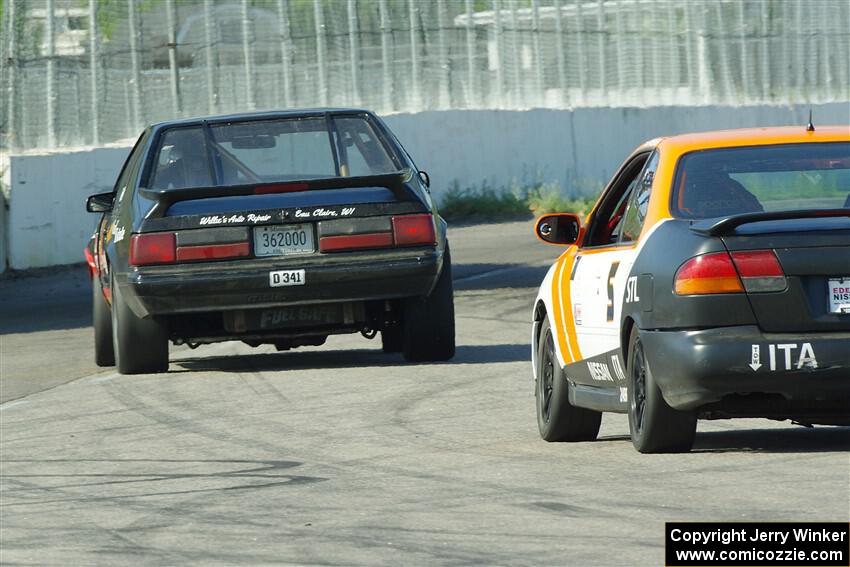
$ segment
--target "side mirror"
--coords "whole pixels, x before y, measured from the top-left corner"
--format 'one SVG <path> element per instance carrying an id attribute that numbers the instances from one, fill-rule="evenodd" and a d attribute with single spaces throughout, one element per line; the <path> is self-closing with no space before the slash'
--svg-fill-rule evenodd
<path id="1" fill-rule="evenodd" d="M 581 221 L 578 215 L 570 213 L 555 213 L 541 216 L 536 222 L 535 229 L 535 233 L 538 238 L 547 243 L 561 245 L 567 245 L 574 244 L 578 239 L 580 233 Z"/>
<path id="2" fill-rule="evenodd" d="M 96 194 L 88 197 L 86 203 L 86 211 L 93 213 L 103 213 L 110 212 L 113 207 L 114 198 L 115 194 L 111 192 L 107 193 Z"/>
<path id="3" fill-rule="evenodd" d="M 428 188 L 430 188 L 430 177 L 427 172 L 423 171 L 419 171 L 418 173 L 421 180 L 424 185 Z"/>

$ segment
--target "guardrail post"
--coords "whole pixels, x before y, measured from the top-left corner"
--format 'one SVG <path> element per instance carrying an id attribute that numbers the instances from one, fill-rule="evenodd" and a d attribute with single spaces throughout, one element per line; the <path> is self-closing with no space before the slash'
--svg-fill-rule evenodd
<path id="1" fill-rule="evenodd" d="M 172 101 L 172 112 L 177 117 L 181 112 L 182 106 L 180 98 L 178 62 L 177 50 L 176 27 L 176 14 L 174 0 L 166 0 L 167 23 L 168 29 L 168 47 L 170 75 L 170 82 Z"/>
<path id="2" fill-rule="evenodd" d="M 288 0 L 278 0 L 277 4 L 279 23 L 281 42 L 281 63 L 284 83 L 283 94 L 283 104 L 287 108 L 294 106 L 294 97 L 293 90 L 294 86 L 292 78 L 292 58 L 291 35 L 289 12 L 288 13 L 289 4 Z"/>
<path id="3" fill-rule="evenodd" d="M 352 104 L 356 106 L 360 106 L 361 102 L 359 83 L 359 47 L 358 26 L 356 8 L 356 0 L 348 0 L 347 5 L 348 24 L 349 46 L 349 64 L 351 77 L 352 91 Z"/>
<path id="4" fill-rule="evenodd" d="M 46 76 L 46 122 L 47 144 L 50 149 L 56 147 L 56 136 L 55 125 L 57 97 L 55 79 L 55 49 L 54 0 L 46 0 L 46 55 L 47 59 Z"/>
<path id="5" fill-rule="evenodd" d="M 253 41 L 252 32 L 252 23 L 249 16 L 249 7 L 248 0 L 242 0 L 241 8 L 242 24 L 242 33 L 243 55 L 245 66 L 245 81 L 247 104 L 248 109 L 254 109 L 256 105 L 255 101 L 254 82 L 256 78 L 253 71 L 253 61 L 251 45 Z"/>
<path id="6" fill-rule="evenodd" d="M 135 0 L 127 0 L 128 10 L 128 28 L 130 49 L 132 80 L 132 109 L 133 123 L 130 129 L 131 133 L 142 128 L 143 122 L 142 115 L 143 117 L 141 95 L 141 78 L 138 48 L 138 40 L 136 24 L 136 4 Z"/>
<path id="7" fill-rule="evenodd" d="M 99 145 L 99 110 L 98 79 L 97 58 L 98 54 L 97 27 L 97 0 L 89 0 L 89 40 L 91 108 L 92 145 Z"/>
<path id="8" fill-rule="evenodd" d="M 314 19 L 316 38 L 316 55 L 318 79 L 319 100 L 321 106 L 328 106 L 328 95 L 326 59 L 325 30 L 323 7 L 320 0 L 314 0 Z"/>
<path id="9" fill-rule="evenodd" d="M 465 10 L 467 23 L 466 36 L 467 62 L 467 69 L 468 73 L 467 82 L 467 108 L 471 108 L 475 106 L 478 101 L 476 79 L 475 56 L 475 28 L 473 20 L 473 0 L 465 0 Z"/>
<path id="10" fill-rule="evenodd" d="M 216 22 L 212 13 L 212 0 L 204 0 L 203 5 L 205 52 L 205 58 L 206 66 L 205 70 L 207 87 L 208 107 L 209 114 L 215 114 L 217 109 L 217 103 L 215 85 L 215 71 L 213 51 L 215 42 L 217 38 L 217 33 Z"/>

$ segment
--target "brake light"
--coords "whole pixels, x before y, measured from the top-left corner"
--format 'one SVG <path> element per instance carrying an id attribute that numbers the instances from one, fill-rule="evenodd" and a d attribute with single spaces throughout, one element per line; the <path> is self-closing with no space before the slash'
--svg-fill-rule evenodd
<path id="1" fill-rule="evenodd" d="M 84 253 L 88 267 L 90 279 L 93 279 L 95 274 L 97 271 L 97 267 L 93 256 L 88 246 L 84 247 Z"/>
<path id="2" fill-rule="evenodd" d="M 376 233 L 353 235 L 328 236 L 319 238 L 319 244 L 320 252 L 328 252 L 358 249 L 381 248 L 391 247 L 393 244 L 393 237 L 391 233 L 388 232 L 384 233 Z"/>
<path id="3" fill-rule="evenodd" d="M 254 194 L 265 194 L 284 193 L 305 191 L 309 189 L 309 184 L 301 182 L 297 183 L 268 184 L 256 186 L 253 191 Z"/>
<path id="4" fill-rule="evenodd" d="M 148 234 L 138 234 L 132 235 L 130 239 L 129 258 L 129 264 L 136 266 L 173 263 L 176 261 L 176 239 L 174 233 L 150 233 Z"/>
<path id="5" fill-rule="evenodd" d="M 250 256 L 250 246 L 247 241 L 242 243 L 238 243 L 214 245 L 205 245 L 183 246 L 178 247 L 176 253 L 176 258 L 178 262 L 201 260 L 209 260 L 242 257 Z"/>
<path id="6" fill-rule="evenodd" d="M 739 293 L 745 291 L 731 258 L 727 252 L 720 252 L 697 256 L 690 259 L 680 266 L 676 273 L 674 280 L 674 290 L 677 295 L 694 295 L 728 293 Z"/>
<path id="7" fill-rule="evenodd" d="M 433 218 L 431 214 L 416 214 L 410 215 L 396 216 L 392 217 L 393 234 L 396 246 L 406 246 L 435 244 L 436 241 Z"/>
<path id="8" fill-rule="evenodd" d="M 787 281 L 784 273 L 775 254 L 772 250 L 758 250 L 756 251 L 746 251 L 732 252 L 731 257 L 740 275 L 747 292 L 774 292 L 783 291 L 787 286 Z"/>

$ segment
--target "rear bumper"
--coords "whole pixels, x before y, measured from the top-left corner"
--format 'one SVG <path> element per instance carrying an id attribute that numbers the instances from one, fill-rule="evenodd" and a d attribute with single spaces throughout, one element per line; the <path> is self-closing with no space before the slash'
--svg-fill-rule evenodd
<path id="1" fill-rule="evenodd" d="M 820 415 L 850 418 L 850 332 L 791 334 L 762 333 L 755 325 L 691 331 L 642 331 L 641 336 L 652 373 L 666 400 L 672 407 L 685 410 L 700 409 L 719 417 L 742 415 L 786 418 L 793 415 Z"/>
<path id="2" fill-rule="evenodd" d="M 442 267 L 443 251 L 435 248 L 425 248 L 364 253 L 340 253 L 329 256 L 314 255 L 280 261 L 261 259 L 141 268 L 129 273 L 125 281 L 127 302 L 138 317 L 247 309 L 263 307 L 374 300 L 426 295 L 431 292 Z M 305 269 L 305 285 L 271 288 L 269 273 L 278 270 L 296 270 Z"/>

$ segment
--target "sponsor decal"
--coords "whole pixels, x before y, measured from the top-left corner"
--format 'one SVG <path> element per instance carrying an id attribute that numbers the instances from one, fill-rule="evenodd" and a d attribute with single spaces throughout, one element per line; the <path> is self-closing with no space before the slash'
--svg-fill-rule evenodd
<path id="1" fill-rule="evenodd" d="M 597 381 L 613 382 L 613 379 L 608 368 L 607 364 L 598 362 L 587 362 L 587 366 L 592 378 Z"/>
<path id="2" fill-rule="evenodd" d="M 117 243 L 123 240 L 126 232 L 124 227 L 120 226 L 117 221 L 114 221 L 110 228 L 110 232 L 112 236 L 115 243 Z"/>
<path id="3" fill-rule="evenodd" d="M 812 344 L 807 342 L 800 345 L 793 343 L 768 344 L 768 363 L 767 370 L 772 371 L 785 371 L 818 368 L 818 364 Z M 761 344 L 751 344 L 751 362 L 747 365 L 755 372 L 759 371 L 764 365 L 761 361 Z"/>
<path id="4" fill-rule="evenodd" d="M 608 295 L 606 318 L 607 322 L 612 322 L 614 319 L 614 285 L 616 274 L 620 264 L 620 262 L 613 262 L 610 267 L 607 284 L 607 297 Z"/>
<path id="5" fill-rule="evenodd" d="M 641 301 L 638 295 L 637 286 L 638 280 L 636 276 L 632 276 L 627 279 L 626 286 L 626 290 L 625 303 L 634 303 Z"/>
<path id="6" fill-rule="evenodd" d="M 614 372 L 618 380 L 622 382 L 626 380 L 625 376 L 620 359 L 619 354 L 615 354 L 611 356 L 611 364 L 614 370 Z"/>
<path id="7" fill-rule="evenodd" d="M 200 217 L 199 225 L 220 225 L 244 223 L 246 222 L 255 224 L 271 220 L 272 216 L 271 214 L 252 214 L 254 213 L 245 215 L 240 214 L 228 215 L 213 215 Z"/>
<path id="8" fill-rule="evenodd" d="M 344 207 L 340 209 L 332 209 L 320 207 L 312 210 L 296 209 L 293 215 L 297 218 L 303 219 L 324 218 L 331 218 L 344 217 L 353 215 L 356 210 L 356 207 Z"/>

